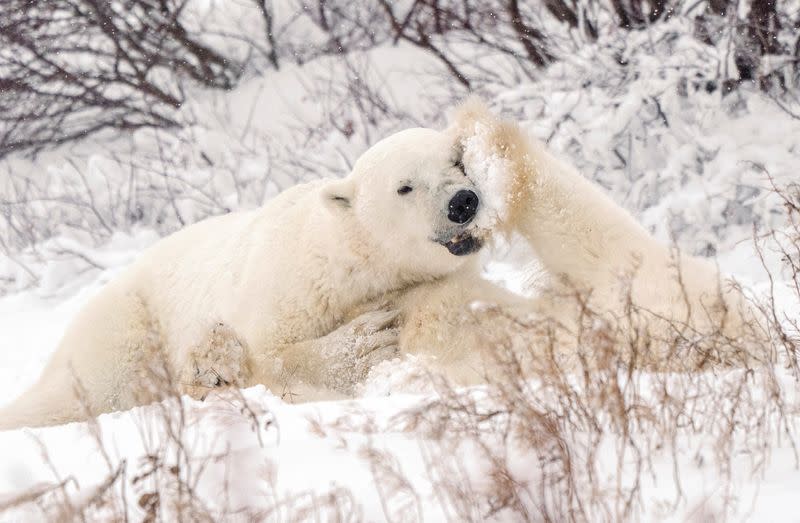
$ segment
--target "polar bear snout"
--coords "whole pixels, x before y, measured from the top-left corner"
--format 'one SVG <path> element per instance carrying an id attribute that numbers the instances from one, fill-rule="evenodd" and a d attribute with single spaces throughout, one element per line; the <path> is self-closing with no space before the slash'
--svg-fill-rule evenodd
<path id="1" fill-rule="evenodd" d="M 464 224 L 470 221 L 476 215 L 479 205 L 479 199 L 477 194 L 471 190 L 463 189 L 457 192 L 448 203 L 448 219 L 453 222 L 459 224 Z"/>

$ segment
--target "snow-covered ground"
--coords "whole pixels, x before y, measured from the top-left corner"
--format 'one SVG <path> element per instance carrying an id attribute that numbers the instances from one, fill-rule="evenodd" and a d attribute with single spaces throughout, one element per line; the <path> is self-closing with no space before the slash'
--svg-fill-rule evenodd
<path id="1" fill-rule="evenodd" d="M 260 386 L 198 402 L 184 398 L 182 409 L 171 403 L 100 416 L 97 424 L 76 423 L 52 428 L 0 432 L 0 506 L 20 499 L 22 493 L 53 491 L 41 504 L 24 504 L 0 515 L 1 522 L 61 519 L 81 511 L 92 520 L 117 520 L 127 511 L 135 521 L 145 517 L 154 492 L 161 496 L 160 514 L 166 521 L 181 516 L 190 519 L 313 521 L 387 521 L 538 520 L 547 462 L 513 438 L 504 437 L 503 421 L 484 422 L 477 434 L 455 421 L 442 430 L 436 418 L 435 402 L 452 400 L 448 392 L 386 395 L 393 375 L 404 372 L 411 363 L 394 362 L 379 369 L 360 400 L 292 405 Z M 763 399 L 757 400 L 736 423 L 748 425 L 725 452 L 726 439 L 713 432 L 728 426 L 702 407 L 715 404 L 737 382 L 737 372 L 714 377 L 698 389 L 690 409 L 697 429 L 654 443 L 645 429 L 632 435 L 647 458 L 645 463 L 612 432 L 599 441 L 570 440 L 576 464 L 594 447 L 592 490 L 611 499 L 639 479 L 634 519 L 646 521 L 705 521 L 723 514 L 735 521 L 799 521 L 795 507 L 800 478 L 794 438 L 800 413 L 791 393 L 797 386 L 786 376 L 781 381 L 788 399 L 783 419 Z M 1 302 L 0 327 L 7 350 L 3 355 L 3 396 L 9 398 L 33 382 L 65 323 L 105 278 L 101 277 L 66 299 L 47 298 L 34 291 L 7 296 Z M 494 511 L 491 504 L 510 492 L 497 492 L 499 470 L 512 475 L 516 493 L 527 494 L 518 507 Z M 612 502 L 601 512 L 588 512 L 592 520 L 616 521 L 623 506 Z M 489 413 L 494 406 L 491 394 L 479 387 L 470 396 Z M 759 396 L 763 383 L 756 379 L 740 394 Z M 558 514 L 558 503 L 550 501 L 549 514 Z"/>
<path id="2" fill-rule="evenodd" d="M 381 521 L 539 520 L 559 514 L 564 485 L 548 475 L 547 452 L 533 452 L 501 429 L 503 414 L 478 422 L 478 433 L 452 428 L 441 431 L 423 414 L 437 411 L 430 402 L 453 400 L 452 393 L 433 386 L 392 394 L 392 377 L 414 368 L 414 362 L 398 361 L 379 367 L 360 399 L 293 406 L 261 387 L 197 402 L 147 407 L 101 416 L 97 423 L 0 433 L 0 521 L 54 520 L 82 513 L 92 520 L 115 520 L 125 512 L 136 522 L 158 512 L 158 518 L 294 521 Z M 344 175 L 366 145 L 393 131 L 413 125 L 441 126 L 453 91 L 427 53 L 401 44 L 350 54 L 347 65 L 337 56 L 248 76 L 232 92 L 196 92 L 183 110 L 194 117 L 193 123 L 180 131 L 138 131 L 132 136 L 101 136 L 30 159 L 15 156 L 3 161 L 16 180 L 31 179 L 41 200 L 15 212 L 34 212 L 41 221 L 37 244 L 0 259 L 0 406 L 34 383 L 68 321 L 91 295 L 163 234 L 209 215 L 259 205 L 282 189 L 312 177 Z M 719 64 L 708 58 L 709 49 L 688 36 L 688 22 L 676 19 L 655 32 L 645 31 L 590 47 L 555 64 L 534 81 L 500 82 L 488 91 L 493 107 L 516 119 L 571 160 L 664 241 L 673 240 L 693 254 L 716 256 L 720 266 L 763 296 L 771 287 L 752 241 L 754 223 L 760 232 L 785 226 L 779 199 L 771 192 L 768 174 L 780 185 L 797 180 L 800 123 L 755 89 L 745 86 L 726 97 L 703 88 Z M 756 521 L 799 521 L 800 471 L 795 443 L 800 413 L 790 372 L 778 373 L 782 412 L 776 411 L 758 377 L 737 393 L 753 400 L 746 410 L 732 414 L 733 435 L 728 441 L 720 432 L 729 427 L 701 405 L 714 405 L 740 376 L 734 371 L 676 387 L 694 387 L 691 413 L 671 421 L 683 429 L 654 440 L 644 426 L 623 438 L 610 422 L 600 441 L 582 441 L 579 426 L 568 442 L 576 463 L 592 463 L 593 470 L 576 473 L 581 499 L 592 500 L 582 517 L 612 522 L 624 515 L 646 521 L 706 521 L 716 517 Z M 773 275 L 778 309 L 792 319 L 800 316 L 799 297 L 791 291 L 778 253 L 767 250 L 764 258 Z M 359 76 L 392 109 L 371 120 L 356 108 L 365 101 L 343 87 Z M 488 275 L 513 285 L 526 277 L 504 264 L 493 264 Z M 490 387 L 463 393 L 488 413 L 495 403 Z M 646 402 L 661 403 L 644 374 L 635 376 Z M 91 199 L 94 209 L 65 205 L 65 195 Z M 52 492 L 36 504 L 24 503 L 26 492 Z M 639 481 L 632 499 L 624 496 Z M 1 193 L 11 201 L 10 184 Z"/>

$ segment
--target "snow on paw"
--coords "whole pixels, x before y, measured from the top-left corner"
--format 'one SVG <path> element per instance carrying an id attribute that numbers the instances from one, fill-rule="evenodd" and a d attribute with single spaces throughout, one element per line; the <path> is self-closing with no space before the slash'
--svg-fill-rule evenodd
<path id="1" fill-rule="evenodd" d="M 328 363 L 324 381 L 326 386 L 338 392 L 351 395 L 357 385 L 365 379 L 373 366 L 381 362 L 396 357 L 399 353 L 399 331 L 395 324 L 399 312 L 380 310 L 362 314 L 320 340 L 324 343 L 323 352 Z"/>
<path id="2" fill-rule="evenodd" d="M 372 349 L 360 356 L 356 364 L 356 374 L 361 376 L 359 383 L 367 377 L 371 369 L 378 364 L 384 361 L 389 361 L 399 357 L 399 347 L 396 342 L 392 345 L 388 345 Z M 393 336 L 397 337 L 396 331 Z"/>
<path id="3" fill-rule="evenodd" d="M 449 130 L 453 134 L 462 151 L 461 163 L 466 173 L 479 189 L 484 210 L 478 218 L 477 225 L 482 229 L 491 231 L 507 220 L 509 197 L 512 190 L 512 182 L 513 174 L 511 166 L 505 158 L 507 146 L 502 123 L 488 108 L 483 102 L 476 98 L 470 98 L 464 102 L 457 112 Z"/>
<path id="4" fill-rule="evenodd" d="M 230 386 L 239 387 L 244 384 L 246 371 L 245 366 L 246 352 L 243 343 L 229 326 L 219 322 L 210 332 L 207 338 L 200 344 L 192 350 L 188 367 L 184 369 L 181 382 L 186 393 L 195 398 L 203 399 L 209 391 L 218 388 Z"/>

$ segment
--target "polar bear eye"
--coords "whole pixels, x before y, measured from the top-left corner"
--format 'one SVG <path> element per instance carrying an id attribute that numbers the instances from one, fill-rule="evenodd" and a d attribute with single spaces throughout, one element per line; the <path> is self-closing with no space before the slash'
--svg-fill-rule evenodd
<path id="1" fill-rule="evenodd" d="M 410 193 L 413 189 L 413 188 L 407 185 L 403 185 L 405 186 L 400 187 L 397 191 L 398 194 L 403 195 Z"/>
<path id="2" fill-rule="evenodd" d="M 461 171 L 464 176 L 467 176 L 466 172 L 465 167 L 462 160 L 460 159 L 459 159 L 454 162 L 454 166 Z"/>

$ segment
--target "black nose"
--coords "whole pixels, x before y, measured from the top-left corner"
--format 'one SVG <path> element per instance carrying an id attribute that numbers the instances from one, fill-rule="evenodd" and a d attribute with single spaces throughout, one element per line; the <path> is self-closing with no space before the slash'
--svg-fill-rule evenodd
<path id="1" fill-rule="evenodd" d="M 477 194 L 470 190 L 459 190 L 450 201 L 448 205 L 448 219 L 453 222 L 460 224 L 466 223 L 474 217 L 477 212 L 479 201 Z"/>

